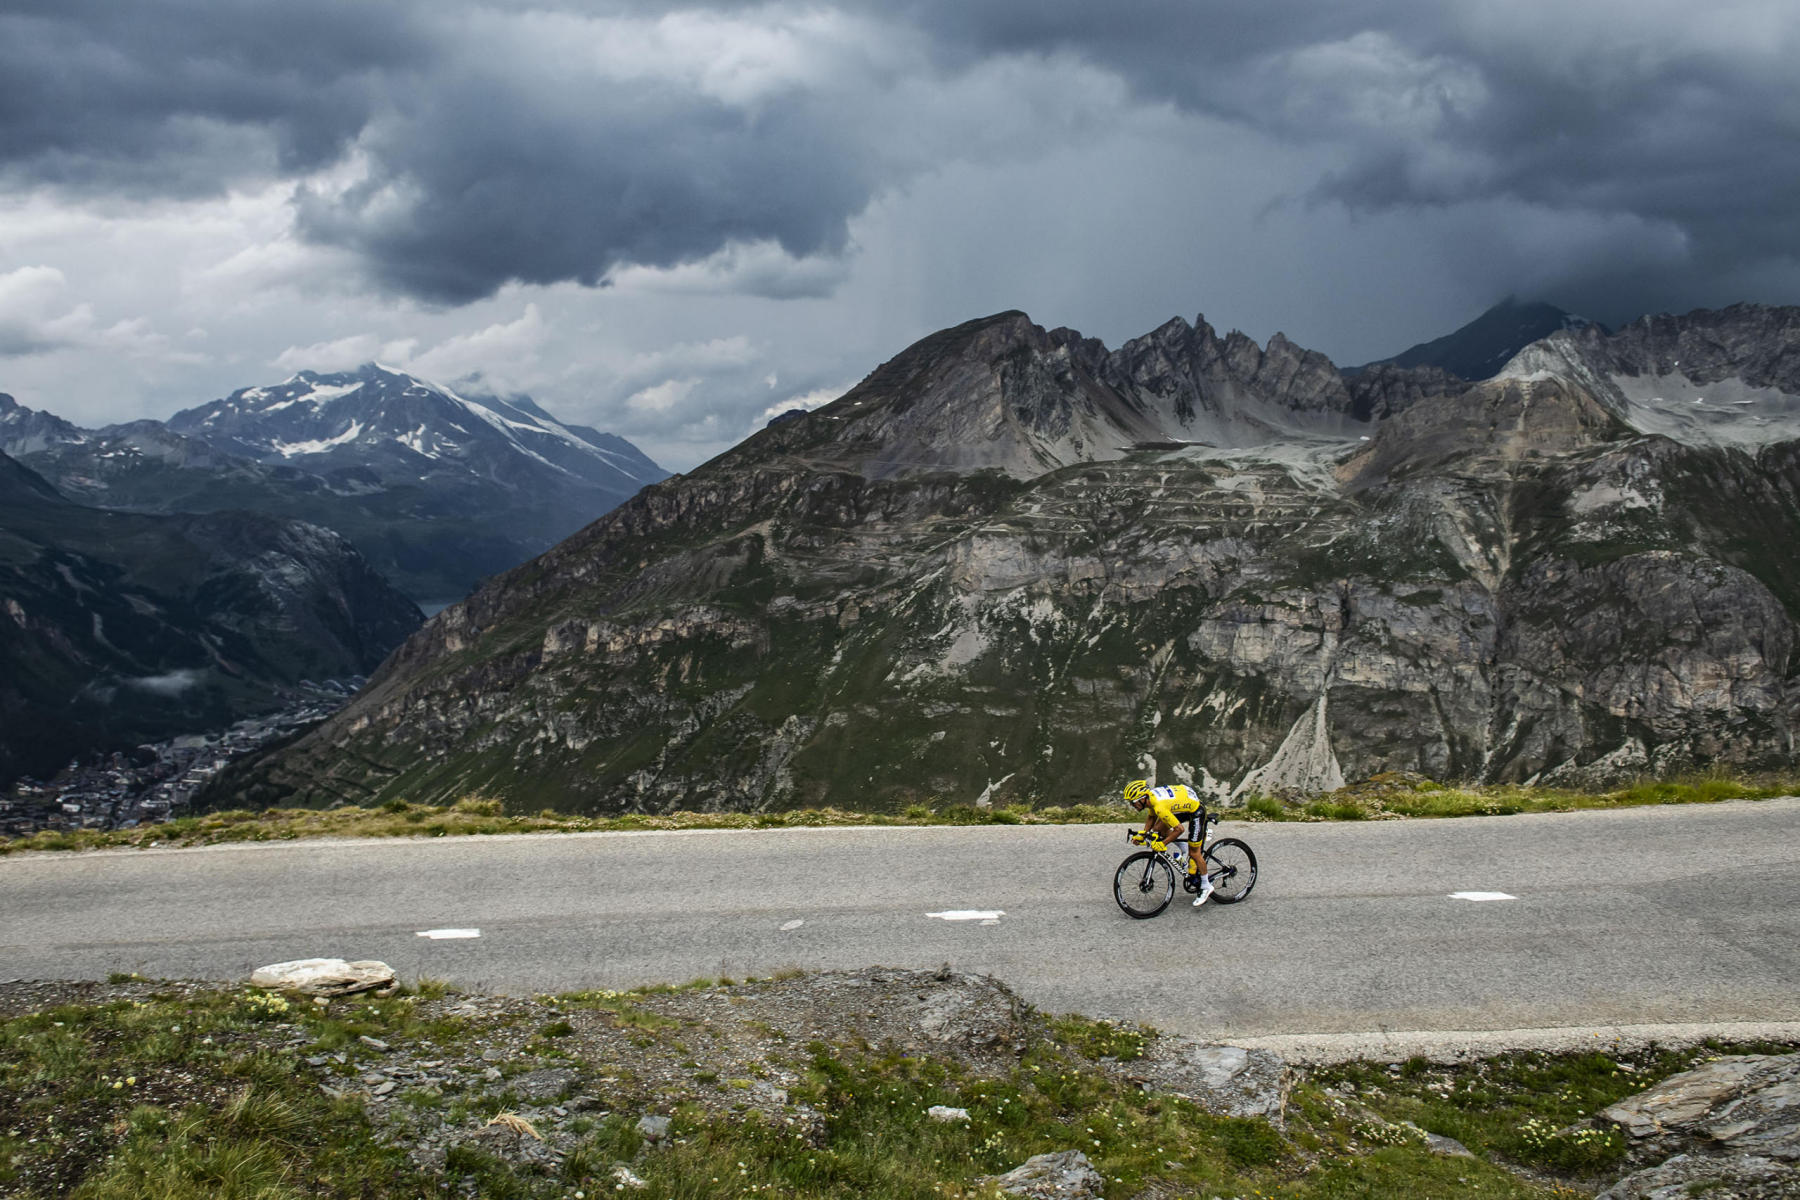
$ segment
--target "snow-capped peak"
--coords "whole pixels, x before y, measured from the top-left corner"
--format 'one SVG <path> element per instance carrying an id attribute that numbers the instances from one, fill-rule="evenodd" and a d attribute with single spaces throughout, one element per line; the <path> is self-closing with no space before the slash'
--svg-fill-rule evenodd
<path id="1" fill-rule="evenodd" d="M 300 370 L 279 384 L 254 386 L 171 418 L 169 428 L 198 435 L 230 453 L 313 469 L 359 465 L 393 478 L 415 480 L 449 471 L 520 484 L 533 473 L 559 478 L 569 485 L 628 491 L 665 475 L 653 462 L 611 438 L 598 445 L 590 431 L 573 429 L 554 419 L 526 397 L 505 398 L 429 380 L 382 362 L 368 362 L 351 371 L 328 373 Z"/>

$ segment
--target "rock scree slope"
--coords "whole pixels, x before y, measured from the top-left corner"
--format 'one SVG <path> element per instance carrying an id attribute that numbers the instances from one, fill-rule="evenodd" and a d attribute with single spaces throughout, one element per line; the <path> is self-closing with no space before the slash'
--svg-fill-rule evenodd
<path id="1" fill-rule="evenodd" d="M 1266 345 L 1177 319 L 1116 349 L 1010 311 L 939 332 L 906 349 L 830 406 L 778 422 L 689 474 L 665 481 L 427 622 L 337 718 L 230 779 L 233 803 L 452 799 L 480 791 L 519 806 L 607 811 L 1094 800 L 1139 771 L 1215 790 L 1303 791 L 1396 769 L 1448 780 L 1576 782 L 1719 763 L 1750 769 L 1792 764 L 1796 718 L 1796 617 L 1800 604 L 1800 309 L 1737 308 L 1566 329 L 1527 347 L 1493 379 L 1470 383 L 1436 367 L 1373 366 L 1349 375 L 1278 334 Z"/>

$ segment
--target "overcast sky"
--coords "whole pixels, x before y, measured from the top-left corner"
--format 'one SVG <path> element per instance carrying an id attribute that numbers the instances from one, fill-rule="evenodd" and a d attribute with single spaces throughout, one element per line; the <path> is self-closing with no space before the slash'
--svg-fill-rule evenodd
<path id="1" fill-rule="evenodd" d="M 1117 344 L 1179 314 L 1266 339 L 1277 331 L 1349 365 L 1446 333 L 1507 294 L 1543 299 L 1614 324 L 1646 312 L 1800 300 L 1800 10 L 1793 0 L 1323 0 L 1301 5 L 1268 0 L 959 0 L 715 5 L 326 0 L 6 0 L 0 15 L 0 390 L 85 424 L 166 415 L 248 385 L 379 359 L 449 383 L 477 373 L 494 389 L 528 391 L 556 415 L 623 434 L 673 470 L 694 466 L 789 406 L 819 404 L 931 329 L 1012 307 Z"/>

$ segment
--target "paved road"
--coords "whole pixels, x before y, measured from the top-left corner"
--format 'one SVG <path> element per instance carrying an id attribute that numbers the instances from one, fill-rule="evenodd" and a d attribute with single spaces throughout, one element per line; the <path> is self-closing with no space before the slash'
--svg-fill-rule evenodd
<path id="1" fill-rule="evenodd" d="M 616 834 L 307 843 L 0 858 L 0 978 L 98 978 L 114 971 L 238 980 L 263 963 L 317 955 L 383 959 L 401 970 L 495 991 L 541 991 L 880 964 L 993 972 L 1045 1009 L 1144 1019 L 1170 1030 L 1217 1036 L 1397 1029 L 1505 1029 L 1619 1023 L 1800 1019 L 1800 800 L 1440 821 L 1220 827 L 1255 846 L 1263 873 L 1252 899 L 1233 907 L 1175 907 L 1151 922 L 1125 919 L 1110 899 L 1110 875 L 1126 851 L 1122 826 L 1016 827 Z M 994 924 L 928 916 L 950 910 L 1003 910 Z M 1503 891 L 1518 899 L 1480 903 L 1448 898 L 1453 891 Z M 479 928 L 479 938 L 433 940 L 419 931 Z"/>

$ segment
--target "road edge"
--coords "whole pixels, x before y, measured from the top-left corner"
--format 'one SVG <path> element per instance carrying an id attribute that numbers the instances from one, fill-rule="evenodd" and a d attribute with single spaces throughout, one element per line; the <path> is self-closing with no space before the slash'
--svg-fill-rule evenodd
<path id="1" fill-rule="evenodd" d="M 1718 1022 L 1598 1025 L 1520 1029 L 1436 1031 L 1424 1030 L 1264 1035 L 1229 1039 L 1229 1044 L 1248 1049 L 1269 1049 L 1298 1066 L 1327 1066 L 1354 1061 L 1402 1062 L 1415 1057 L 1442 1064 L 1460 1063 L 1522 1050 L 1561 1054 L 1591 1049 L 1608 1053 L 1635 1052 L 1653 1046 L 1665 1049 L 1686 1048 L 1708 1041 L 1800 1043 L 1800 1021 L 1738 1021 Z"/>

